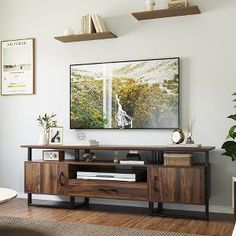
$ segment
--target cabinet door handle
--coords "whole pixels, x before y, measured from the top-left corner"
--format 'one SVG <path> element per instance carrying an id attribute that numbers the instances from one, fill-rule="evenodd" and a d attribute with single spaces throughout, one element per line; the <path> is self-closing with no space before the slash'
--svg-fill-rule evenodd
<path id="1" fill-rule="evenodd" d="M 60 172 L 59 179 L 60 186 L 64 186 L 63 180 L 64 176 L 64 173 L 62 172 Z"/>
<path id="2" fill-rule="evenodd" d="M 99 191 L 104 192 L 113 192 L 117 193 L 118 191 L 115 189 L 107 189 L 99 188 Z"/>
<path id="3" fill-rule="evenodd" d="M 157 183 L 158 177 L 156 176 L 154 176 L 154 191 L 157 192 L 158 192 Z"/>

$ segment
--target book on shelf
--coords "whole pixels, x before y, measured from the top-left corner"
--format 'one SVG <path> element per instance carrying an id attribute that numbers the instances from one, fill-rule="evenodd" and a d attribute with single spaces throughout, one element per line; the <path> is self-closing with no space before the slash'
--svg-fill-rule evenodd
<path id="1" fill-rule="evenodd" d="M 99 15 L 95 14 L 87 14 L 86 16 L 82 16 L 81 21 L 81 33 L 84 34 L 99 33 L 103 32 L 107 32 L 107 28 L 104 21 L 103 20 Z"/>
<path id="2" fill-rule="evenodd" d="M 98 15 L 97 15 L 99 23 L 101 28 L 101 32 L 107 32 L 107 28 L 103 19 Z"/>
<path id="3" fill-rule="evenodd" d="M 75 142 L 71 143 L 67 143 L 66 146 L 99 146 L 99 141 L 95 140 L 78 140 Z"/>
<path id="4" fill-rule="evenodd" d="M 128 165 L 144 165 L 145 163 L 145 161 L 139 160 L 131 160 L 123 159 L 125 160 L 120 160 L 120 164 L 123 165 L 121 164 Z"/>

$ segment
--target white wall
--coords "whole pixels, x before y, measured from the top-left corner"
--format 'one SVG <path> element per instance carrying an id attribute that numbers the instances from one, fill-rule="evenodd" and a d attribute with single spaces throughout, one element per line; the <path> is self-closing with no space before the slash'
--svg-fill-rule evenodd
<path id="1" fill-rule="evenodd" d="M 41 129 L 37 127 L 35 119 L 39 114 L 47 112 L 54 112 L 58 114 L 59 123 L 65 127 L 66 135 L 66 140 L 74 139 L 75 131 L 69 129 L 69 65 L 73 63 L 98 62 L 137 59 L 159 58 L 177 56 L 181 57 L 181 115 L 182 127 L 186 128 L 186 120 L 196 115 L 196 123 L 194 131 L 194 140 L 205 145 L 215 145 L 218 150 L 213 152 L 210 159 L 212 163 L 212 192 L 211 205 L 231 206 L 231 176 L 236 173 L 236 163 L 232 163 L 228 158 L 222 157 L 220 148 L 225 138 L 227 129 L 233 123 L 225 118 L 234 111 L 231 94 L 236 91 L 236 46 L 236 29 L 234 25 L 236 21 L 236 2 L 232 0 L 203 0 L 195 1 L 202 11 L 201 15 L 162 19 L 138 22 L 131 16 L 131 12 L 144 10 L 144 0 L 98 0 L 69 0 L 40 0 L 0 0 L 0 40 L 8 40 L 32 37 L 36 38 L 36 95 L 30 96 L 0 96 L 0 186 L 9 187 L 23 193 L 23 162 L 26 158 L 26 151 L 20 148 L 21 144 L 37 143 Z M 110 30 L 118 35 L 117 39 L 64 44 L 58 41 L 54 40 L 54 36 L 62 34 L 64 30 L 68 26 L 79 32 L 81 16 L 88 13 L 98 13 L 104 17 Z M 165 144 L 170 142 L 171 131 L 162 131 L 158 130 L 148 131 L 111 131 L 86 131 L 87 137 L 99 139 L 103 144 Z M 165 5 L 165 0 L 157 0 L 160 5 Z"/>

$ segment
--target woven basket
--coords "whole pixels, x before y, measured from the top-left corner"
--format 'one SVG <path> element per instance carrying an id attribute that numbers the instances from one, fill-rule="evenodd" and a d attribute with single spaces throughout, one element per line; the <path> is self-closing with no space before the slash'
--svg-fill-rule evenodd
<path id="1" fill-rule="evenodd" d="M 170 0 L 168 6 L 170 8 L 184 8 L 188 6 L 187 0 Z"/>
<path id="2" fill-rule="evenodd" d="M 171 156 L 171 153 L 170 155 L 166 154 L 164 157 L 164 165 L 167 166 L 191 166 L 192 164 L 192 155 L 181 155 L 183 156 L 179 155 L 178 157 L 176 156 Z"/>

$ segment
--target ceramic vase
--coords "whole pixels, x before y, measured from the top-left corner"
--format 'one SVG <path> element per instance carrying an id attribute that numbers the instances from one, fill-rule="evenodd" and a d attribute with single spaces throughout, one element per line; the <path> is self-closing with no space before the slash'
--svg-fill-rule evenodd
<path id="1" fill-rule="evenodd" d="M 74 35 L 74 31 L 70 28 L 66 28 L 64 31 L 64 36 Z"/>
<path id="2" fill-rule="evenodd" d="M 39 138 L 39 140 L 38 144 L 44 146 L 42 145 L 47 145 L 48 143 L 48 135 L 46 134 L 41 134 Z"/>
<path id="3" fill-rule="evenodd" d="M 155 0 L 146 0 L 145 5 L 146 5 L 146 9 L 147 11 L 151 11 L 154 10 L 156 4 Z"/>

